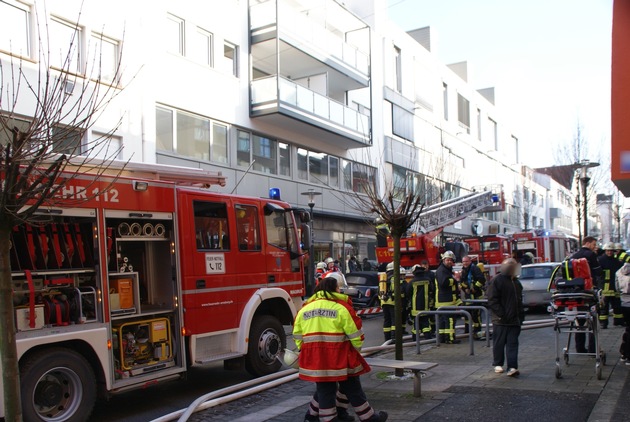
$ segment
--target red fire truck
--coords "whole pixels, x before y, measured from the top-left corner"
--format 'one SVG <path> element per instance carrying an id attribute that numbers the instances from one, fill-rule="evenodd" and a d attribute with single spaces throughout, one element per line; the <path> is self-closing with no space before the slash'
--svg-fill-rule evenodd
<path id="1" fill-rule="evenodd" d="M 516 252 L 518 260 L 527 252 L 531 252 L 534 256 L 534 262 L 558 262 L 563 260 L 577 250 L 578 244 L 577 239 L 560 232 L 556 232 L 547 230 L 533 230 L 535 231 L 521 232 L 512 234 L 512 251 Z"/>
<path id="2" fill-rule="evenodd" d="M 223 186 L 226 180 L 219 173 L 157 165 L 126 166 L 119 178 L 80 176 L 69 183 L 61 194 L 67 206 L 40 209 L 41 224 L 23 224 L 15 227 L 12 234 L 11 265 L 24 420 L 87 420 L 97 397 L 183 377 L 188 366 L 223 360 L 228 367 L 244 367 L 256 377 L 279 370 L 280 362 L 275 358 L 286 343 L 283 325 L 291 325 L 304 293 L 304 264 L 300 242 L 309 246 L 308 211 L 293 208 L 279 200 L 211 193 L 207 186 Z M 87 196 L 101 192 L 100 196 L 91 199 Z"/>
<path id="3" fill-rule="evenodd" d="M 445 227 L 463 219 L 470 215 L 480 212 L 501 211 L 504 207 L 502 185 L 496 185 L 433 205 L 424 209 L 416 223 L 409 231 L 408 235 L 401 238 L 400 245 L 401 256 L 400 265 L 404 267 L 410 267 L 417 263 L 427 265 L 431 268 L 437 268 L 441 261 L 441 253 L 443 249 L 436 240 Z M 377 241 L 376 254 L 379 264 L 392 262 L 394 245 L 391 237 L 387 235 L 387 230 L 377 231 Z"/>
<path id="4" fill-rule="evenodd" d="M 499 264 L 505 259 L 511 257 L 511 241 L 509 237 L 501 235 L 484 235 L 486 236 L 469 237 L 462 240 L 469 245 L 469 254 L 471 258 L 476 259 L 480 262 L 486 264 Z"/>

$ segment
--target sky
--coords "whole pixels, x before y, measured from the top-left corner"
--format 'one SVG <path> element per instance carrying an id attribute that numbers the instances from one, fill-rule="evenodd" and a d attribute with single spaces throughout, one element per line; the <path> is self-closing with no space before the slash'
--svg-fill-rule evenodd
<path id="1" fill-rule="evenodd" d="M 570 142 L 574 138 L 578 123 L 589 146 L 591 161 L 601 161 L 602 167 L 610 165 L 610 75 L 612 0 L 387 0 L 389 18 L 405 31 L 430 25 L 435 31 L 437 46 L 434 51 L 444 64 L 468 61 L 469 83 L 475 88 L 495 87 L 495 103 L 519 140 L 521 161 L 533 168 L 555 164 L 553 153 L 556 144 Z"/>

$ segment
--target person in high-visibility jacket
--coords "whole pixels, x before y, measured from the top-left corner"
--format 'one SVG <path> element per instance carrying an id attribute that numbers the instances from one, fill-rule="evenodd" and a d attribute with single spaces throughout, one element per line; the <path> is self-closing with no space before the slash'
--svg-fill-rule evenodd
<path id="1" fill-rule="evenodd" d="M 442 256 L 442 261 L 436 272 L 437 285 L 436 300 L 436 308 L 438 309 L 443 306 L 454 306 L 462 304 L 459 293 L 458 283 L 455 279 L 452 268 L 455 262 L 455 254 L 451 251 L 446 251 Z M 453 344 L 461 342 L 455 338 L 455 316 L 446 314 L 439 317 L 439 327 L 438 332 L 440 336 L 440 341 L 444 343 Z"/>
<path id="2" fill-rule="evenodd" d="M 379 280 L 379 296 L 383 313 L 383 324 L 384 340 L 387 341 L 395 338 L 396 322 L 395 316 L 394 273 L 394 266 L 392 261 L 386 266 L 385 280 Z M 401 294 L 402 306 L 401 312 L 405 316 L 406 300 L 404 290 L 405 283 L 404 276 L 405 272 L 401 268 L 400 273 Z M 403 323 L 406 321 L 403 318 Z"/>
<path id="3" fill-rule="evenodd" d="M 464 293 L 466 299 L 479 299 L 484 295 L 484 291 L 486 280 L 482 270 L 473 262 L 470 256 L 464 256 L 462 259 L 462 268 L 460 276 L 460 288 Z M 470 311 L 471 315 L 474 338 L 478 340 L 482 339 L 481 332 L 481 314 L 480 310 L 475 309 Z M 470 322 L 467 321 L 465 333 L 468 333 L 470 329 Z"/>
<path id="4" fill-rule="evenodd" d="M 599 322 L 602 329 L 607 329 L 609 320 L 609 309 L 612 308 L 613 312 L 613 325 L 618 326 L 624 325 L 623 315 L 621 311 L 621 303 L 619 294 L 616 289 L 615 284 L 615 276 L 617 272 L 624 264 L 615 257 L 615 246 L 613 242 L 609 242 L 604 245 L 604 255 L 599 256 L 598 260 L 603 272 L 603 276 L 599 287 L 602 291 L 603 303 L 600 307 L 599 312 Z"/>
<path id="5" fill-rule="evenodd" d="M 360 383 L 360 375 L 370 371 L 370 367 L 360 353 L 364 340 L 361 320 L 352 307 L 346 295 L 340 294 L 337 277 L 326 277 L 321 280 L 314 294 L 297 314 L 294 324 L 293 337 L 300 352 L 299 359 L 299 377 L 303 380 L 315 382 L 319 416 L 319 421 L 337 421 L 336 394 L 338 386 L 344 392 L 361 421 L 382 422 L 387 421 L 387 412 L 376 412 L 369 404 Z M 309 418 L 316 416 L 307 413 L 305 420 L 317 420 Z"/>
<path id="6" fill-rule="evenodd" d="M 431 339 L 432 337 L 430 322 L 430 316 L 426 314 L 421 315 L 418 319 L 418 328 L 415 324 L 416 316 L 422 313 L 422 311 L 428 311 L 433 308 L 435 300 L 435 277 L 433 273 L 426 268 L 426 264 L 415 264 L 411 269 L 413 277 L 406 285 L 406 289 L 405 296 L 408 297 L 410 308 L 410 314 L 414 322 L 412 330 L 412 340 L 415 341 L 418 331 L 422 333 L 425 339 Z"/>

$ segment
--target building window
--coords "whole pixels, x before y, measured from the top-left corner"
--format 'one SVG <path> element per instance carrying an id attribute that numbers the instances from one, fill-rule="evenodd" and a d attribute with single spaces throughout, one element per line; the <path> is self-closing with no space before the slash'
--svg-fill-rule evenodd
<path id="1" fill-rule="evenodd" d="M 156 107 L 156 146 L 158 150 L 169 151 L 174 151 L 174 135 L 173 114 L 172 110 Z"/>
<path id="2" fill-rule="evenodd" d="M 470 134 L 470 108 L 469 101 L 464 97 L 458 93 L 458 119 L 460 126 L 466 129 L 467 134 Z"/>
<path id="3" fill-rule="evenodd" d="M 398 166 L 393 166 L 393 197 L 397 199 L 402 200 L 405 196 L 407 192 L 406 186 L 407 182 L 407 174 L 406 169 Z"/>
<path id="4" fill-rule="evenodd" d="M 308 180 L 308 152 L 306 149 L 298 148 L 297 153 L 298 178 L 302 180 Z"/>
<path id="5" fill-rule="evenodd" d="M 30 57 L 30 10 L 26 5 L 10 0 L 8 1 L 4 0 L 0 2 L 0 49 L 22 56 Z"/>
<path id="6" fill-rule="evenodd" d="M 184 56 L 185 50 L 185 31 L 184 20 L 171 14 L 167 14 L 165 33 L 166 31 L 166 48 L 168 52 Z"/>
<path id="7" fill-rule="evenodd" d="M 197 30 L 194 35 L 194 40 L 195 44 L 191 52 L 192 59 L 198 62 L 198 63 L 212 67 L 213 65 L 213 34 L 201 28 L 197 28 Z"/>
<path id="8" fill-rule="evenodd" d="M 401 49 L 396 46 L 393 47 L 394 61 L 394 87 L 397 92 L 402 92 L 402 70 L 401 53 Z"/>
<path id="9" fill-rule="evenodd" d="M 392 132 L 393 134 L 402 138 L 413 142 L 414 138 L 413 134 L 414 130 L 413 122 L 414 120 L 414 115 L 403 108 L 395 104 L 392 104 Z"/>
<path id="10" fill-rule="evenodd" d="M 481 115 L 481 111 L 478 107 L 477 109 L 477 138 L 480 142 L 482 139 L 482 126 L 481 121 L 482 123 Z"/>
<path id="11" fill-rule="evenodd" d="M 444 120 L 448 120 L 448 85 L 445 83 L 443 83 L 443 105 L 444 109 L 443 110 Z"/>
<path id="12" fill-rule="evenodd" d="M 91 144 L 89 146 L 90 151 L 87 154 L 93 156 L 107 160 L 116 159 L 122 159 L 122 138 L 119 136 L 93 131 Z"/>
<path id="13" fill-rule="evenodd" d="M 494 149 L 498 151 L 499 146 L 498 143 L 498 133 L 497 122 L 490 118 L 488 118 L 490 125 L 491 131 L 493 138 L 493 145 Z"/>
<path id="14" fill-rule="evenodd" d="M 354 162 L 346 162 L 347 164 L 344 169 L 344 172 L 347 179 L 346 184 L 349 190 L 359 193 L 365 193 L 374 189 L 375 177 L 375 169 L 366 165 Z"/>
<path id="15" fill-rule="evenodd" d="M 156 145 L 158 150 L 174 152 L 183 156 L 190 157 L 200 160 L 222 163 L 228 163 L 228 145 L 228 126 L 211 120 L 207 118 L 180 111 L 156 106 Z"/>
<path id="16" fill-rule="evenodd" d="M 290 167 L 290 146 L 286 143 L 278 142 L 279 156 L 279 174 L 285 176 L 291 176 Z"/>
<path id="17" fill-rule="evenodd" d="M 262 136 L 252 135 L 252 150 L 254 162 L 253 169 L 264 173 L 273 174 L 277 173 L 276 167 L 277 163 L 276 157 L 277 151 L 276 141 Z"/>
<path id="18" fill-rule="evenodd" d="M 311 151 L 308 156 L 309 168 L 309 178 L 310 182 L 328 185 L 328 155 L 323 153 L 316 153 Z"/>
<path id="19" fill-rule="evenodd" d="M 119 45 L 117 41 L 106 37 L 101 34 L 94 33 L 91 37 L 88 55 L 89 58 L 87 64 L 88 68 L 86 72 L 88 77 L 102 81 L 109 82 L 113 82 L 118 71 Z"/>
<path id="20" fill-rule="evenodd" d="M 74 73 L 81 73 L 81 28 L 76 25 L 54 17 L 50 19 L 49 29 L 48 27 L 50 52 L 49 63 L 51 67 Z"/>
<path id="21" fill-rule="evenodd" d="M 251 160 L 251 151 L 250 134 L 251 133 L 239 130 L 237 133 L 237 165 L 241 167 L 249 167 Z"/>
<path id="22" fill-rule="evenodd" d="M 512 150 L 515 162 L 514 160 L 514 162 L 517 163 L 519 162 L 519 153 L 518 138 L 517 138 L 513 135 L 511 136 L 512 142 Z"/>
<path id="23" fill-rule="evenodd" d="M 336 157 L 329 156 L 329 183 L 331 187 L 338 188 L 339 186 L 339 159 Z"/>
<path id="24" fill-rule="evenodd" d="M 225 41 L 224 47 L 225 71 L 232 74 L 233 76 L 238 77 L 238 47 L 231 43 Z"/>
<path id="25" fill-rule="evenodd" d="M 55 153 L 73 156 L 78 155 L 82 153 L 82 134 L 71 127 L 65 127 L 59 126 L 52 129 L 52 140 L 53 138 L 52 151 Z"/>

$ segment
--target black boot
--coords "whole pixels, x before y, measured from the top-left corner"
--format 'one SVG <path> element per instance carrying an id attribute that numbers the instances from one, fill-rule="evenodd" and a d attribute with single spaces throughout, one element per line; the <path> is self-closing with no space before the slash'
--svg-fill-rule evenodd
<path id="1" fill-rule="evenodd" d="M 348 410 L 342 407 L 337 407 L 337 419 L 340 421 L 345 421 L 350 422 L 356 420 L 353 416 L 349 414 Z"/>
<path id="2" fill-rule="evenodd" d="M 388 416 L 387 412 L 383 411 L 379 411 L 377 412 L 375 411 L 374 415 L 365 422 L 384 422 L 387 420 Z"/>
<path id="3" fill-rule="evenodd" d="M 319 418 L 320 417 L 311 415 L 309 411 L 307 411 L 305 415 L 304 422 L 319 422 Z"/>

